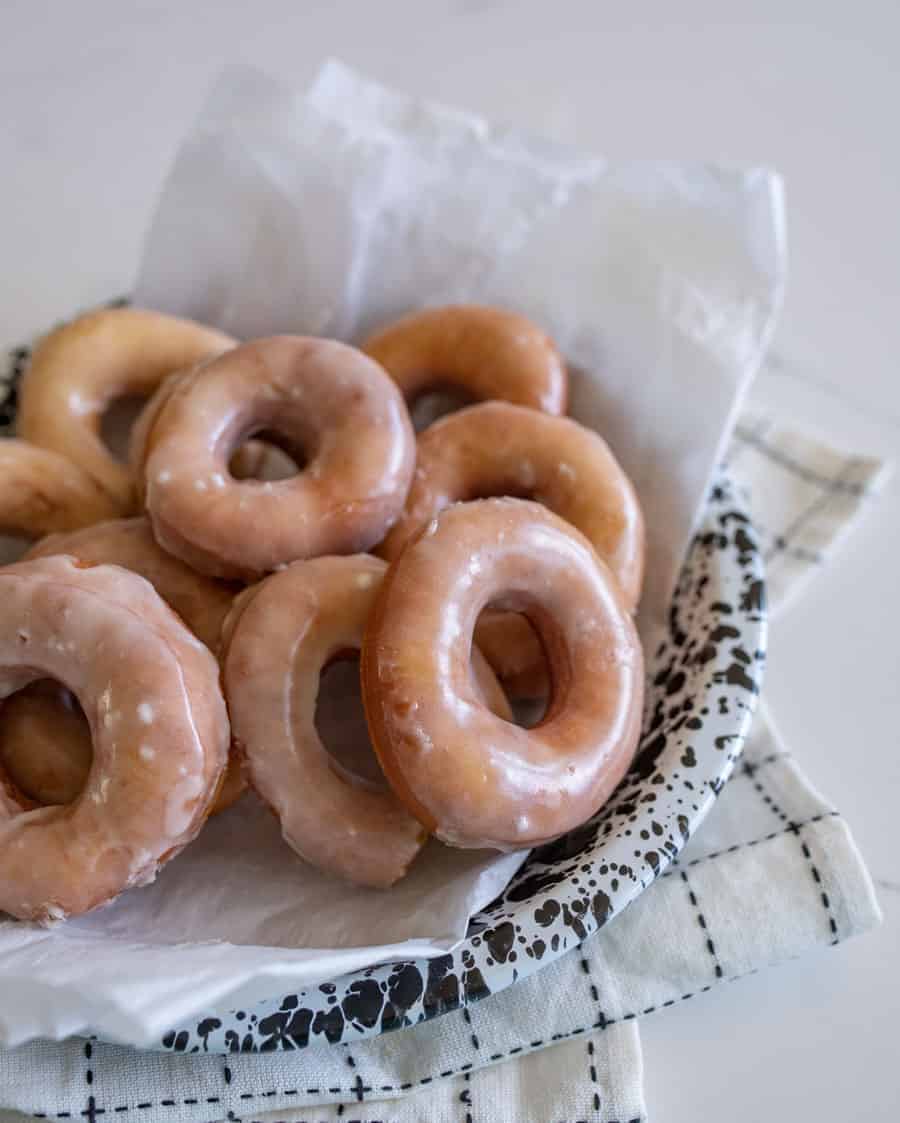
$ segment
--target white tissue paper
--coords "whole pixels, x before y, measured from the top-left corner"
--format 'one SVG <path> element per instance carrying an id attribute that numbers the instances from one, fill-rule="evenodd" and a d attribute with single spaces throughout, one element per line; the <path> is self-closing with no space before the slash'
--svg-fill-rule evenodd
<path id="1" fill-rule="evenodd" d="M 781 299 L 785 264 L 781 184 L 772 172 L 669 163 L 619 164 L 557 148 L 462 113 L 396 94 L 330 61 L 304 96 L 248 68 L 227 68 L 178 154 L 147 238 L 135 303 L 199 319 L 242 338 L 282 332 L 328 335 L 351 341 L 411 308 L 456 301 L 494 302 L 532 317 L 555 338 L 571 367 L 573 416 L 602 433 L 638 488 L 648 527 L 647 579 L 639 622 L 646 640 L 662 625 L 674 581 L 741 396 L 764 353 Z M 503 889 L 524 856 L 455 851 L 430 843 L 403 882 L 387 892 L 354 889 L 305 867 L 281 841 L 275 821 L 249 796 L 208 824 L 199 838 L 146 888 L 130 891 L 106 908 L 48 931 L 13 921 L 0 922 L 0 1044 L 86 1032 L 137 1045 L 154 1044 L 171 1024 L 326 980 L 354 968 L 398 958 L 441 954 L 464 935 L 469 917 Z"/>

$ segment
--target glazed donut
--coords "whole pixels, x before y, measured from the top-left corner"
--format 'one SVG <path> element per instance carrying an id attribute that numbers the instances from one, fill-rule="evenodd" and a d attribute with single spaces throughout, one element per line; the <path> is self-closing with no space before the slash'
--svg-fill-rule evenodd
<path id="1" fill-rule="evenodd" d="M 222 626 L 237 590 L 234 586 L 201 575 L 162 549 L 155 540 L 148 520 L 144 517 L 114 520 L 84 528 L 74 533 L 51 535 L 34 544 L 22 560 L 58 555 L 70 555 L 84 566 L 117 565 L 146 579 L 196 636 L 215 654 L 219 648 Z"/>
<path id="2" fill-rule="evenodd" d="M 309 864 L 363 886 L 388 887 L 402 877 L 424 842 L 426 833 L 389 790 L 374 790 L 340 766 L 323 745 L 315 725 L 315 710 L 321 672 L 331 660 L 359 649 L 367 616 L 386 569 L 385 562 L 365 555 L 297 562 L 239 596 L 225 629 L 224 681 L 235 741 L 243 755 L 250 784 L 278 817 L 286 843 Z M 477 690 L 487 706 L 494 706 L 509 718 L 508 704 L 494 677 L 481 660 Z M 477 652 L 472 666 L 480 666 Z"/>
<path id="3" fill-rule="evenodd" d="M 0 703 L 0 770 L 31 806 L 45 806 L 71 803 L 83 788 L 90 770 L 93 752 L 90 727 L 73 694 L 59 683 L 42 678 Z M 213 817 L 232 806 L 243 793 L 246 787 L 237 754 L 231 754 L 210 812 Z"/>
<path id="4" fill-rule="evenodd" d="M 224 334 L 191 321 L 136 308 L 114 308 L 91 312 L 51 332 L 36 348 L 21 384 L 17 425 L 19 435 L 40 446 L 54 450 L 75 462 L 107 492 L 120 514 L 132 512 L 135 501 L 132 476 L 127 467 L 116 461 L 101 439 L 101 420 L 112 401 L 129 395 L 150 396 L 168 374 L 233 347 L 235 341 Z"/>
<path id="5" fill-rule="evenodd" d="M 139 415 L 131 431 L 129 443 L 129 461 L 138 495 L 139 502 L 143 505 L 145 497 L 143 482 L 149 435 L 156 420 L 175 388 L 192 373 L 192 369 L 187 371 L 178 371 L 168 376 L 149 400 Z M 284 478 L 287 473 L 278 470 L 285 466 L 284 454 L 278 449 L 260 441 L 250 440 L 236 450 L 229 465 L 229 472 L 237 479 L 255 479 Z"/>
<path id="6" fill-rule="evenodd" d="M 76 465 L 58 453 L 32 445 L 22 440 L 5 438 L 0 440 L 0 533 L 32 539 L 51 533 L 72 530 L 115 515 L 117 509 L 106 493 Z"/>
<path id="7" fill-rule="evenodd" d="M 568 418 L 554 416 L 505 402 L 493 401 L 471 406 L 438 420 L 418 436 L 416 469 L 403 514 L 378 549 L 389 562 L 398 556 L 407 542 L 443 509 L 453 503 L 479 498 L 510 496 L 537 500 L 581 531 L 617 578 L 626 606 L 633 611 L 639 598 L 644 566 L 644 521 L 634 488 L 600 435 Z"/>
<path id="8" fill-rule="evenodd" d="M 639 640 L 617 582 L 581 533 L 542 506 L 520 499 L 487 499 L 448 507 L 409 545 L 390 568 L 378 594 L 366 628 L 361 657 L 362 694 L 373 747 L 393 790 L 426 828 L 451 845 L 512 850 L 548 841 L 583 823 L 602 806 L 626 772 L 639 738 L 643 687 L 643 659 Z M 480 610 L 490 603 L 524 614 L 537 630 L 547 655 L 552 685 L 547 712 L 536 726 L 526 730 L 491 715 L 472 690 L 467 659 Z"/>
<path id="9" fill-rule="evenodd" d="M 43 678 L 29 685 L 0 704 L 0 770 L 31 806 L 46 806 L 71 803 L 83 788 L 90 770 L 93 753 L 90 726 L 71 692 L 60 684 Z M 245 785 L 237 755 L 231 754 L 209 814 L 214 816 L 231 807 L 245 791 Z"/>
<path id="10" fill-rule="evenodd" d="M 567 400 L 567 370 L 551 339 L 527 318 L 501 309 L 478 305 L 454 305 L 415 311 L 369 337 L 363 344 L 363 350 L 382 365 L 397 383 L 409 403 L 433 390 L 453 388 L 476 400 L 502 399 L 553 414 L 564 414 Z"/>
<path id="11" fill-rule="evenodd" d="M 246 344 L 200 367 L 178 382 L 162 406 L 144 442 L 144 481 L 146 504 L 156 538 L 164 548 L 200 571 L 216 576 L 251 578 L 303 557 L 363 551 L 379 540 L 401 512 L 412 474 L 415 452 L 414 436 L 403 399 L 382 369 L 360 352 L 339 342 L 283 335 Z M 235 480 L 227 469 L 232 454 L 253 432 L 273 433 L 305 468 L 293 477 L 276 481 Z"/>
<path id="12" fill-rule="evenodd" d="M 70 803 L 84 786 L 92 756 L 90 729 L 70 692 L 59 684 L 43 680 L 10 697 L 0 708 L 0 765 L 19 790 L 38 804 Z M 52 535 L 33 546 L 23 560 L 64 554 L 75 558 L 81 566 L 118 565 L 145 578 L 202 642 L 214 652 L 218 650 L 222 625 L 231 605 L 235 589 L 197 574 L 161 549 L 154 540 L 146 518 L 101 523 L 70 534 Z M 217 814 L 233 804 L 245 788 L 236 754 L 230 761 L 210 814 Z"/>
<path id="13" fill-rule="evenodd" d="M 620 585 L 626 607 L 633 612 L 641 592 L 644 558 L 644 522 L 634 488 L 601 437 L 574 421 L 503 402 L 488 402 L 466 408 L 435 422 L 418 437 L 416 470 L 403 515 L 377 551 L 390 561 L 398 556 L 406 543 L 451 502 L 503 495 L 536 499 L 581 531 L 613 572 Z M 526 623 L 507 614 L 486 613 L 475 632 L 479 647 L 514 697 L 546 694 L 545 664 L 538 640 Z"/>
<path id="14" fill-rule="evenodd" d="M 88 783 L 72 804 L 29 810 L 6 776 L 0 787 L 0 909 L 16 917 L 46 923 L 83 913 L 109 900 L 128 887 L 152 881 L 159 867 L 195 837 L 205 820 L 226 763 L 230 732 L 214 657 L 185 627 L 143 578 L 115 566 L 82 567 L 70 557 L 50 557 L 19 563 L 0 570 L 0 597 L 4 626 L 0 631 L 0 697 L 7 697 L 36 679 L 49 678 L 61 682 L 76 695 L 90 723 L 94 748 Z"/>

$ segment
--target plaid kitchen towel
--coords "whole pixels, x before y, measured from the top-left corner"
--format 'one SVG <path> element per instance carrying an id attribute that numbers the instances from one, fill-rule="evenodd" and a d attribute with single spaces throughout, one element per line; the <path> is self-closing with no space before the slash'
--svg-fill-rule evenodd
<path id="1" fill-rule="evenodd" d="M 507 991 L 427 1024 L 356 1044 L 277 1054 L 224 1057 L 152 1054 L 80 1040 L 34 1043 L 0 1055 L 0 1106 L 43 1118 L 99 1120 L 110 1115 L 129 1123 L 199 1123 L 215 1119 L 363 1123 L 442 1123 L 544 1123 L 639 1121 L 645 1119 L 637 1019 L 700 995 L 715 986 L 821 946 L 835 944 L 874 925 L 880 916 L 868 874 L 840 812 L 816 792 L 778 738 L 768 714 L 761 714 L 737 769 L 700 831 L 673 866 L 620 917 L 576 951 Z M 874 494 L 883 475 L 880 461 L 846 455 L 755 412 L 741 418 L 731 452 L 731 473 L 749 489 L 767 561 L 773 612 L 830 556 L 830 551 Z"/>
<path id="2" fill-rule="evenodd" d="M 732 473 L 752 495 L 754 526 L 765 561 L 768 598 L 773 612 L 781 611 L 825 562 L 832 548 L 851 527 L 864 501 L 876 492 L 884 476 L 882 462 L 869 457 L 846 454 L 807 434 L 779 423 L 771 413 L 750 409 L 743 414 L 733 436 L 728 465 Z"/>

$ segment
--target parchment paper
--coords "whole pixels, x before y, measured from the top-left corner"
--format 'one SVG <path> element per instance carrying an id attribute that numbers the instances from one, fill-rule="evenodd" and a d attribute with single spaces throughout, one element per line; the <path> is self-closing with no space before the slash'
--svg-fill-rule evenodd
<path id="1" fill-rule="evenodd" d="M 460 300 L 496 302 L 531 315 L 556 338 L 572 367 L 572 414 L 604 435 L 638 487 L 649 528 L 648 576 L 639 623 L 646 640 L 661 626 L 677 571 L 740 399 L 764 352 L 782 295 L 784 252 L 781 186 L 773 173 L 671 163 L 617 164 L 538 142 L 474 117 L 393 93 L 331 61 L 305 96 L 245 67 L 226 69 L 177 155 L 146 242 L 136 289 L 136 303 L 198 318 L 243 338 L 287 331 L 358 340 L 367 330 L 412 307 Z M 522 858 L 428 847 L 406 881 L 386 893 L 348 888 L 303 866 L 280 841 L 276 823 L 249 797 L 217 820 L 146 889 L 133 890 L 105 909 L 47 932 L 16 922 L 0 923 L 0 1044 L 90 1030 L 135 1044 L 152 1043 L 172 1023 L 333 977 L 344 970 L 401 956 L 440 954 L 464 934 L 469 916 L 502 889 Z"/>

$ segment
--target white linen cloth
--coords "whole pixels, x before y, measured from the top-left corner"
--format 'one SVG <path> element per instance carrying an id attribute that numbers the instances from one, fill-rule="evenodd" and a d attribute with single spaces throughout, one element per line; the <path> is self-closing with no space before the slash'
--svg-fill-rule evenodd
<path id="1" fill-rule="evenodd" d="M 133 1123 L 198 1123 L 217 1119 L 335 1123 L 640 1123 L 646 1119 L 637 1020 L 759 969 L 863 932 L 880 919 L 872 884 L 846 824 L 830 802 L 817 793 L 777 738 L 768 714 L 762 712 L 734 775 L 707 819 L 675 864 L 621 916 L 574 952 L 506 992 L 427 1024 L 354 1045 L 310 1048 L 300 1052 L 228 1057 L 152 1054 L 76 1039 L 61 1043 L 37 1042 L 0 1054 L 0 1109 L 0 1123 L 13 1123 L 19 1111 L 44 1118 Z M 743 414 L 730 453 L 732 474 L 748 487 L 768 566 L 773 612 L 827 557 L 875 492 L 883 466 L 876 459 L 845 455 L 758 412 Z"/>

